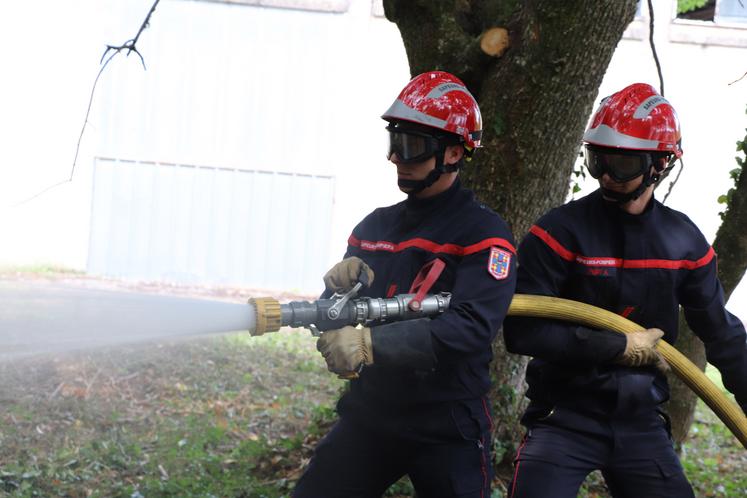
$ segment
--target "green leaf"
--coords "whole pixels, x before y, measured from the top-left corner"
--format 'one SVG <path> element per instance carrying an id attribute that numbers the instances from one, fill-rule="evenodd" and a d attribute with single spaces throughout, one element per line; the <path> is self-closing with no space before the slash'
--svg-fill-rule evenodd
<path id="1" fill-rule="evenodd" d="M 678 0 L 677 5 L 677 13 L 680 14 L 688 12 L 700 8 L 704 6 L 708 3 L 708 0 Z"/>
<path id="2" fill-rule="evenodd" d="M 716 201 L 720 204 L 726 204 L 728 201 L 728 196 L 723 194 L 718 197 L 718 201 Z"/>

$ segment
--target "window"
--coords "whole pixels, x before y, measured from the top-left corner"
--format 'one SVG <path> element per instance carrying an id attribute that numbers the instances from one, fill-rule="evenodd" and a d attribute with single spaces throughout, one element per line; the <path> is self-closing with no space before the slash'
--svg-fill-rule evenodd
<path id="1" fill-rule="evenodd" d="M 674 42 L 696 44 L 706 46 L 716 45 L 721 46 L 747 48 L 747 37 L 744 30 L 747 29 L 747 0 L 677 0 L 677 17 L 671 25 L 669 35 L 670 41 Z"/>
<path id="2" fill-rule="evenodd" d="M 714 18 L 715 23 L 723 23 L 727 22 L 732 23 L 736 22 L 743 23 L 747 23 L 747 0 L 717 0 Z"/>
<path id="3" fill-rule="evenodd" d="M 677 18 L 699 21 L 712 21 L 717 24 L 740 23 L 747 23 L 747 0 L 678 0 L 677 5 Z"/>
<path id="4" fill-rule="evenodd" d="M 202 0 L 218 3 L 226 3 L 265 7 L 284 8 L 291 9 L 337 13 L 344 13 L 348 11 L 351 0 Z"/>

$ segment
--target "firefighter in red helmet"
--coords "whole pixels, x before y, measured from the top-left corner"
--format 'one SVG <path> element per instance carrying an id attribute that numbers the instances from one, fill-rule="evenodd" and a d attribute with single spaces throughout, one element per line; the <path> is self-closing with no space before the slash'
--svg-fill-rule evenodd
<path id="1" fill-rule="evenodd" d="M 481 118 L 477 102 L 460 80 L 446 72 L 434 71 L 414 77 L 383 116 L 389 137 L 388 159 L 396 168 L 399 188 L 408 195 L 404 202 L 374 210 L 353 229 L 344 258 L 324 276 L 327 293 L 348 291 L 359 281 L 366 283 L 362 296 L 387 297 L 397 294 L 451 293 L 450 308 L 436 318 L 374 324 L 360 328 L 349 327 L 325 332 L 316 344 L 331 371 L 342 374 L 358 373 L 338 403 L 339 421 L 319 444 L 307 470 L 295 488 L 294 497 L 377 497 L 403 476 L 408 474 L 420 498 L 488 497 L 492 475 L 490 459 L 490 409 L 485 397 L 490 384 L 491 344 L 505 316 L 515 288 L 514 242 L 508 227 L 498 215 L 475 201 L 471 192 L 461 187 L 457 172 L 480 144 Z"/>
<path id="2" fill-rule="evenodd" d="M 521 421 L 528 429 L 515 461 L 515 474 L 509 489 L 509 498 L 575 497 L 587 474 L 600 469 L 613 497 L 693 497 L 693 491 L 684 474 L 670 438 L 668 418 L 661 405 L 670 397 L 664 362 L 655 348 L 660 337 L 672 344 L 676 340 L 680 305 L 691 329 L 705 342 L 707 359 L 721 371 L 725 386 L 734 394 L 742 409 L 747 411 L 747 336 L 742 322 L 725 309 L 723 291 L 717 277 L 715 253 L 697 227 L 682 213 L 666 207 L 654 199 L 654 186 L 682 153 L 680 127 L 674 108 L 650 85 L 638 83 L 629 86 L 602 101 L 584 135 L 586 165 L 601 187 L 590 195 L 550 211 L 536 222 L 520 245 L 517 292 L 561 297 L 584 302 L 618 313 L 641 325 L 643 330 L 624 335 L 551 320 L 511 317 L 504 325 L 504 337 L 508 351 L 533 356 L 526 373 L 530 403 Z"/>
<path id="3" fill-rule="evenodd" d="M 593 116 L 592 121 L 583 138 L 585 145 L 585 163 L 592 177 L 599 180 L 605 197 L 621 204 L 638 201 L 637 206 L 645 205 L 653 194 L 653 187 L 672 166 L 674 161 L 682 156 L 680 125 L 676 113 L 670 104 L 649 85 L 637 83 L 605 99 Z M 605 172 L 609 178 L 604 178 Z"/>

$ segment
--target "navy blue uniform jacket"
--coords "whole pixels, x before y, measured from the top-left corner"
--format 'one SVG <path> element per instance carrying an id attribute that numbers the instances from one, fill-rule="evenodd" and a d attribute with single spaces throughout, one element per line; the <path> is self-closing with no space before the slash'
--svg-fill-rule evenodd
<path id="1" fill-rule="evenodd" d="M 645 328 L 657 327 L 665 332 L 664 340 L 673 344 L 677 338 L 679 305 L 683 307 L 687 323 L 705 344 L 708 361 L 720 369 L 725 386 L 732 392 L 743 409 L 747 408 L 747 340 L 743 324 L 724 308 L 723 290 L 717 278 L 716 255 L 697 227 L 682 213 L 666 207 L 653 199 L 641 215 L 629 215 L 605 200 L 598 191 L 550 211 L 532 227 L 519 248 L 519 275 L 516 292 L 561 297 L 588 303 L 622 315 Z M 595 331 L 566 322 L 511 317 L 506 321 L 504 335 L 509 351 L 534 357 L 527 371 L 529 406 L 524 422 L 547 415 L 556 405 L 606 414 L 627 413 L 656 406 L 670 397 L 665 376 L 653 367 L 637 368 L 618 366 L 613 363 L 625 348 L 625 336 L 608 331 Z"/>
<path id="2" fill-rule="evenodd" d="M 494 212 L 475 201 L 472 193 L 460 187 L 458 180 L 450 189 L 434 197 L 423 200 L 411 198 L 390 207 L 378 208 L 357 225 L 349 239 L 345 257 L 358 256 L 373 269 L 375 276 L 372 286 L 362 291 L 362 296 L 383 297 L 408 292 L 416 276 L 425 265 L 437 258 L 445 262 L 445 268 L 428 293 L 452 292 L 450 308 L 436 318 L 413 320 L 375 327 L 373 333 L 373 365 L 364 369 L 341 400 L 340 411 L 355 411 L 369 418 L 377 413 L 416 411 L 420 407 L 457 400 L 482 399 L 490 385 L 489 364 L 492 357 L 491 344 L 501 326 L 514 292 L 516 279 L 516 262 L 513 238 L 505 222 Z M 502 255 L 502 263 L 490 273 L 491 254 Z"/>

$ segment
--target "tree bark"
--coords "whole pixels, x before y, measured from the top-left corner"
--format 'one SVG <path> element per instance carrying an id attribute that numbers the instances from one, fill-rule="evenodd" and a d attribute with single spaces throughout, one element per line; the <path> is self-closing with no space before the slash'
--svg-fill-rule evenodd
<path id="1" fill-rule="evenodd" d="M 397 24 L 404 42 L 412 75 L 435 69 L 448 71 L 461 78 L 479 102 L 483 118 L 483 147 L 462 173 L 464 183 L 475 191 L 479 199 L 502 215 L 510 225 L 518 241 L 535 220 L 549 209 L 563 203 L 569 190 L 569 181 L 581 137 L 604 74 L 617 44 L 635 12 L 637 0 L 511 0 L 383 0 L 387 19 Z M 501 339 L 494 344 L 495 387 L 490 396 L 496 415 L 495 445 L 500 474 L 508 468 L 521 432 L 518 421 L 522 406 L 526 358 L 506 353 Z M 491 57 L 480 50 L 481 33 L 500 27 L 508 29 L 510 45 L 501 57 Z"/>
<path id="2" fill-rule="evenodd" d="M 726 210 L 722 215 L 722 224 L 719 228 L 713 246 L 718 256 L 718 274 L 724 289 L 726 301 L 742 279 L 747 269 L 747 233 L 744 229 L 747 225 L 747 175 L 743 171 L 744 160 L 737 158 L 741 172 L 735 180 L 735 186 L 730 192 Z M 693 421 L 697 396 L 678 378 L 670 373 L 671 398 L 668 409 L 672 424 L 672 437 L 679 448 L 685 440 Z M 679 336 L 674 346 L 700 368 L 705 370 L 706 360 L 704 346 L 687 325 L 681 311 L 680 316 Z M 746 137 L 737 150 L 747 150 L 747 135 Z"/>

